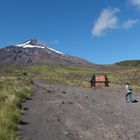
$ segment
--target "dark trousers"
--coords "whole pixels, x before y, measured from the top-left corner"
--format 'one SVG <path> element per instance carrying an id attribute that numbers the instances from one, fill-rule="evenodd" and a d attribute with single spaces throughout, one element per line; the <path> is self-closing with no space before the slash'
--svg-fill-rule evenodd
<path id="1" fill-rule="evenodd" d="M 91 87 L 95 86 L 94 87 L 96 86 L 96 82 L 89 82 L 91 83 Z"/>

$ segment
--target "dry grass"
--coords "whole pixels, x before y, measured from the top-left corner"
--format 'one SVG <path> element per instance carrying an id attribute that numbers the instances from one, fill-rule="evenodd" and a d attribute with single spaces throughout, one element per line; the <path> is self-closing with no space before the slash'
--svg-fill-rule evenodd
<path id="1" fill-rule="evenodd" d="M 31 67 L 17 68 L 12 68 L 12 67 L 1 69 L 0 76 L 0 140 L 17 140 L 18 138 L 16 135 L 17 128 L 17 124 L 18 124 L 20 120 L 21 110 L 21 102 L 26 99 L 26 97 L 30 96 L 32 91 L 30 86 L 26 86 L 31 84 L 31 81 L 38 79 L 44 79 L 51 83 L 56 83 L 74 86 L 79 86 L 87 88 L 91 86 L 89 82 L 91 78 L 93 73 L 103 73 L 107 74 L 107 76 L 110 82 L 110 87 L 114 87 L 116 90 L 118 86 L 119 88 L 125 84 L 127 82 L 128 82 L 132 85 L 134 90 L 140 90 L 140 72 L 139 68 L 135 67 L 136 68 L 132 67 L 128 69 L 117 66 L 115 70 L 115 66 L 111 66 L 107 67 L 108 66 L 82 67 L 74 67 L 54 66 L 29 66 Z"/>
<path id="2" fill-rule="evenodd" d="M 3 77 L 4 76 L 0 77 L 0 140 L 17 140 L 18 138 L 16 134 L 17 128 L 17 124 L 18 124 L 20 120 L 21 110 L 21 103 L 26 97 L 31 95 L 31 88 L 26 86 L 25 85 L 25 80 L 24 82 L 17 80 L 17 77 L 13 77 L 9 76 Z M 22 82 L 22 87 L 21 85 Z"/>

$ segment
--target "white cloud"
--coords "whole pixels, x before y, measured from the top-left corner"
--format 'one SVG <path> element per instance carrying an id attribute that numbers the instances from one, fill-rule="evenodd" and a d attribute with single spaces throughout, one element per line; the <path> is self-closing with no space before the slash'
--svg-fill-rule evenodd
<path id="1" fill-rule="evenodd" d="M 104 35 L 106 31 L 107 32 L 108 30 L 119 29 L 127 29 L 131 28 L 140 21 L 136 20 L 138 19 L 129 19 L 126 21 L 122 22 L 120 21 L 118 16 L 117 15 L 120 10 L 117 8 L 105 8 L 107 9 L 103 9 L 100 15 L 95 22 L 92 30 L 92 35 L 95 37 L 100 37 Z"/>
<path id="2" fill-rule="evenodd" d="M 94 26 L 92 30 L 92 35 L 95 36 L 100 37 L 100 36 L 104 35 L 105 31 L 106 31 L 110 29 L 114 29 L 118 28 L 118 18 L 116 14 L 120 11 L 118 8 L 106 8 L 108 9 L 103 9 L 99 17 L 95 22 Z"/>
<path id="3" fill-rule="evenodd" d="M 134 26 L 134 25 L 138 23 L 138 20 L 134 20 L 130 19 L 129 20 L 125 22 L 122 24 L 122 28 L 127 29 L 128 29 Z"/>
<path id="4" fill-rule="evenodd" d="M 129 0 L 129 2 L 133 5 L 138 7 L 139 9 L 140 7 L 140 0 Z"/>

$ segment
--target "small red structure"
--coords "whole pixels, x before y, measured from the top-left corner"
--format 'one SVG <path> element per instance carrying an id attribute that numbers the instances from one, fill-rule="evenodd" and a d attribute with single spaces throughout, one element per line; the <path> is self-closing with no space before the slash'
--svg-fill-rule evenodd
<path id="1" fill-rule="evenodd" d="M 91 83 L 91 87 L 94 86 L 95 88 L 96 84 L 97 83 L 105 83 L 105 86 L 108 87 L 109 85 L 108 84 L 109 82 L 107 76 L 104 74 L 93 74 L 93 76 L 90 82 Z"/>
<path id="2" fill-rule="evenodd" d="M 105 82 L 106 80 L 105 75 L 100 75 L 96 76 L 96 82 Z"/>

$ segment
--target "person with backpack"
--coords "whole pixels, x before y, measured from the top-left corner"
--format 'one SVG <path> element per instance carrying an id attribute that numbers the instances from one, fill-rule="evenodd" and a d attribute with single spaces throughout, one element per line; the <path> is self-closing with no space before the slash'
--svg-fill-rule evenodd
<path id="1" fill-rule="evenodd" d="M 126 91 L 125 98 L 126 103 L 131 102 L 132 103 L 133 102 L 132 99 L 132 89 L 129 83 L 126 83 L 125 86 Z M 129 99 L 129 100 L 128 101 L 128 99 Z"/>

